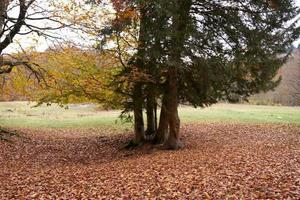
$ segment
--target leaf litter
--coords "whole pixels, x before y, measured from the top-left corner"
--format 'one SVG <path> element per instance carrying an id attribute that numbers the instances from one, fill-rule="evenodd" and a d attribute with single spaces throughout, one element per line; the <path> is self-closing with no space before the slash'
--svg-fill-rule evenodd
<path id="1" fill-rule="evenodd" d="M 0 199 L 143 199 L 300 199 L 300 126 L 285 124 L 272 125 L 213 123 L 183 124 L 181 131 L 186 148 L 176 151 L 166 151 L 149 146 L 133 150 L 127 150 L 123 148 L 133 135 L 129 133 L 119 133 L 115 131 L 96 129 L 19 129 L 26 140 L 16 138 L 14 143 L 0 142 Z"/>

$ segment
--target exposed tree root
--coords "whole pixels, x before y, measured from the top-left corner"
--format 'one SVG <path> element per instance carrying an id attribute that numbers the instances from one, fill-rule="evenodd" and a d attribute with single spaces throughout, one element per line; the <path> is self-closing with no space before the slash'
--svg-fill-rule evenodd
<path id="1" fill-rule="evenodd" d="M 123 148 L 128 149 L 134 149 L 139 147 L 143 145 L 144 143 L 143 142 L 139 143 L 135 142 L 134 140 L 130 140 L 126 146 Z"/>

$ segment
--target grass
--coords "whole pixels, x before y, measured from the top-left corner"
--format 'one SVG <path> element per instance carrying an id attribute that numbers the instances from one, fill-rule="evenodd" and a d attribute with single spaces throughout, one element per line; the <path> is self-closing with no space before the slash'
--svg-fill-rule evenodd
<path id="1" fill-rule="evenodd" d="M 68 109 L 64 109 L 56 105 L 50 106 L 44 106 L 33 108 L 34 103 L 20 102 L 0 102 L 0 125 L 7 127 L 45 128 L 91 128 L 95 127 L 131 128 L 130 124 L 123 125 L 118 118 L 120 111 L 99 111 L 95 105 L 86 104 L 70 105 Z M 231 104 L 218 104 L 211 107 L 194 109 L 194 108 L 182 106 L 179 110 L 182 123 L 203 122 L 222 122 L 245 123 L 289 123 L 300 124 L 300 107 L 267 106 L 266 106 Z"/>
<path id="2" fill-rule="evenodd" d="M 206 121 L 209 122 L 215 121 L 244 123 L 289 123 L 300 124 L 300 107 L 269 106 L 248 105 L 244 104 L 219 104 L 203 109 L 195 109 L 187 107 L 180 109 L 180 115 L 184 122 Z"/>

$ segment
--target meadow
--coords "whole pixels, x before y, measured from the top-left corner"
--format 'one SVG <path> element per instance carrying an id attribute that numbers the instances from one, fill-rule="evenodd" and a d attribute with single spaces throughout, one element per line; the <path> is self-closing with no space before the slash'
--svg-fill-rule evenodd
<path id="1" fill-rule="evenodd" d="M 130 128 L 132 124 L 123 124 L 119 118 L 120 112 L 119 110 L 111 111 L 100 110 L 95 104 L 74 104 L 68 105 L 68 108 L 63 108 L 56 105 L 49 106 L 43 105 L 38 107 L 34 107 L 35 103 L 23 102 L 0 102 L 0 125 L 6 127 L 44 128 L 99 128 L 103 127 Z M 300 124 L 300 107 L 268 106 L 241 104 L 217 104 L 210 107 L 204 108 L 194 108 L 186 106 L 181 106 L 179 111 L 182 123 L 209 122 L 247 123 L 285 123 Z"/>

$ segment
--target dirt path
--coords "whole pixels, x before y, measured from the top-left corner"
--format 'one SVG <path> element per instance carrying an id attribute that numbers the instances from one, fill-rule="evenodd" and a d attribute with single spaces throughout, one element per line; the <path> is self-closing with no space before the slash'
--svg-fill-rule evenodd
<path id="1" fill-rule="evenodd" d="M 167 151 L 157 150 L 146 147 L 138 151 L 121 150 L 121 146 L 130 138 L 129 134 L 108 136 L 99 130 L 83 130 L 79 131 L 63 130 L 23 130 L 24 134 L 29 140 L 22 141 L 18 140 L 14 145 L 0 143 L 0 199 L 159 199 L 283 199 L 300 199 L 300 126 L 284 125 L 255 125 L 195 124 L 182 127 L 183 139 L 187 146 L 184 150 L 176 151 Z"/>

